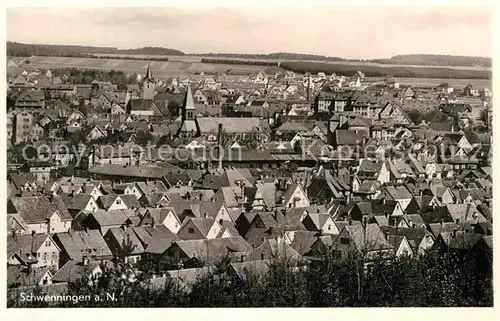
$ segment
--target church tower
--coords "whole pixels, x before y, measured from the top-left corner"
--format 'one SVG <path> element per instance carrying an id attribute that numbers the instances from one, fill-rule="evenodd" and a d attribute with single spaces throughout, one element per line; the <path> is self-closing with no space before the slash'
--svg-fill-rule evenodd
<path id="1" fill-rule="evenodd" d="M 152 76 L 151 70 L 150 67 L 150 63 L 148 63 L 148 66 L 146 74 L 144 79 L 143 86 L 142 99 L 153 99 L 155 94 L 155 82 Z"/>
<path id="2" fill-rule="evenodd" d="M 190 85 L 188 85 L 184 100 L 182 107 L 183 108 L 182 113 L 182 120 L 194 120 L 195 113 L 196 109 Z"/>

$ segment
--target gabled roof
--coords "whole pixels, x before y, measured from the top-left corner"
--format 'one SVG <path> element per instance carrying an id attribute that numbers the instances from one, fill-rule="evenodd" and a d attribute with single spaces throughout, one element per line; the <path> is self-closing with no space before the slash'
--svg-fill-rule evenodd
<path id="1" fill-rule="evenodd" d="M 357 249 L 361 251 L 365 250 L 369 251 L 387 249 L 391 247 L 385 238 L 384 234 L 380 227 L 376 224 L 367 224 L 365 228 L 360 224 L 356 224 L 352 225 L 347 225 L 344 227 L 347 232 L 351 237 Z"/>
<path id="2" fill-rule="evenodd" d="M 67 208 L 70 210 L 83 210 L 88 204 L 92 198 L 91 194 L 87 194 L 79 193 L 81 194 L 77 194 L 70 198 L 68 203 L 67 204 Z"/>
<path id="3" fill-rule="evenodd" d="M 180 222 L 180 220 L 177 215 L 174 208 L 172 207 L 164 207 L 162 208 L 147 208 L 146 213 L 147 213 L 152 217 L 155 223 L 155 225 L 162 224 L 162 223 L 170 212 L 172 212 L 175 218 Z M 148 216 L 146 214 L 142 217 L 142 221 L 143 220 Z"/>
<path id="4" fill-rule="evenodd" d="M 214 197 L 217 201 L 221 201 L 225 203 L 227 207 L 237 207 L 239 204 L 237 200 L 236 199 L 236 195 L 233 188 L 231 187 L 222 187 L 218 189 L 218 190 L 214 196 Z"/>
<path id="5" fill-rule="evenodd" d="M 408 191 L 404 185 L 399 185 L 397 186 L 387 186 L 386 189 L 387 193 L 395 200 L 406 199 L 411 199 L 412 197 L 411 193 Z"/>
<path id="6" fill-rule="evenodd" d="M 236 274 L 241 280 L 245 280 L 249 273 L 251 275 L 258 275 L 262 276 L 266 274 L 269 269 L 270 260 L 258 260 L 256 261 L 241 262 L 235 263 L 231 263 L 231 267 Z"/>
<path id="7" fill-rule="evenodd" d="M 145 250 L 142 244 L 137 236 L 134 231 L 130 228 L 125 229 L 119 228 L 111 228 L 106 232 L 106 237 L 112 236 L 117 242 L 120 250 L 131 251 L 126 255 L 131 255 L 142 254 Z"/>
<path id="8" fill-rule="evenodd" d="M 61 233 L 55 233 L 54 238 L 61 247 L 61 250 L 63 250 L 67 253 L 70 260 L 81 261 L 83 255 L 102 257 L 112 256 L 112 253 L 103 237 L 98 230 L 88 230 L 86 231 L 73 231 L 70 233 L 65 232 Z"/>
<path id="9" fill-rule="evenodd" d="M 143 195 L 140 199 L 141 204 L 146 206 L 155 207 L 158 205 L 163 204 L 167 204 L 169 199 L 168 194 L 165 193 L 167 192 L 159 192 L 154 193 L 148 193 Z M 166 200 L 161 201 L 163 200 L 162 199 L 166 198 Z"/>
<path id="10" fill-rule="evenodd" d="M 312 245 L 316 242 L 318 238 L 317 236 L 317 232 L 311 231 L 298 231 L 294 233 L 294 237 L 292 242 L 290 245 L 292 248 L 302 255 L 303 255 L 309 251 L 310 251 Z"/>
<path id="11" fill-rule="evenodd" d="M 111 211 L 100 210 L 93 212 L 89 215 L 94 217 L 94 218 L 98 223 L 101 227 L 104 226 L 119 226 L 125 223 L 129 218 L 130 217 L 126 214 L 126 210 L 113 210 Z"/>
<path id="12" fill-rule="evenodd" d="M 17 213 L 22 216 L 26 223 L 30 224 L 38 222 L 45 222 L 53 213 L 57 211 L 61 217 L 62 220 L 71 220 L 72 218 L 68 211 L 66 206 L 60 196 L 37 196 L 33 197 L 14 197 L 9 199 L 8 209 L 13 213 Z"/>
<path id="13" fill-rule="evenodd" d="M 25 102 L 23 101 L 30 102 L 40 102 L 45 100 L 45 98 L 44 91 L 40 90 L 37 90 L 29 89 L 24 91 L 23 91 L 17 99 L 17 102 Z"/>
<path id="14" fill-rule="evenodd" d="M 206 218 L 192 217 L 188 217 L 188 218 L 184 220 L 180 228 L 181 231 L 186 225 L 190 223 L 194 224 L 194 225 L 200 232 L 203 236 L 203 237 L 207 237 L 208 233 L 214 224 L 216 224 L 214 218 Z"/>
<path id="15" fill-rule="evenodd" d="M 240 236 L 236 237 L 201 240 L 194 240 L 176 241 L 171 245 L 176 245 L 190 258 L 196 258 L 207 263 L 215 263 L 229 253 L 234 252 L 250 252 L 253 248 Z"/>
<path id="16" fill-rule="evenodd" d="M 172 242 L 178 240 L 177 236 L 171 232 L 168 228 L 163 225 L 158 225 L 153 227 L 132 227 L 132 229 L 135 233 L 141 242 L 147 253 L 162 254 L 170 245 L 171 247 Z"/>
<path id="17" fill-rule="evenodd" d="M 298 261 L 302 259 L 302 255 L 290 246 L 283 241 L 279 241 L 274 239 L 267 239 L 257 248 L 249 254 L 249 260 L 261 260 L 263 255 L 265 259 L 270 259 L 280 257 L 285 257 L 290 260 Z"/>
<path id="18" fill-rule="evenodd" d="M 469 223 L 473 224 L 483 222 L 487 222 L 487 220 L 477 209 L 475 205 L 469 204 L 446 204 L 446 208 L 449 214 L 455 221 L 459 219 L 459 223 Z"/>
<path id="19" fill-rule="evenodd" d="M 148 111 L 152 109 L 153 104 L 157 104 L 156 103 L 154 100 L 150 99 L 135 99 L 129 101 L 131 111 Z"/>
<path id="20" fill-rule="evenodd" d="M 7 236 L 7 256 L 9 260 L 15 253 L 24 263 L 33 263 L 37 262 L 37 258 L 35 254 L 48 237 L 49 239 L 51 235 L 45 234 L 35 234 L 31 235 L 23 235 Z"/>
<path id="21" fill-rule="evenodd" d="M 84 270 L 88 268 L 92 270 L 104 263 L 100 261 L 89 261 L 87 267 L 80 261 L 70 260 L 65 264 L 54 274 L 53 278 L 53 282 L 69 282 L 67 283 L 75 282 L 81 277 Z M 106 263 L 113 264 L 109 261 L 106 261 Z"/>

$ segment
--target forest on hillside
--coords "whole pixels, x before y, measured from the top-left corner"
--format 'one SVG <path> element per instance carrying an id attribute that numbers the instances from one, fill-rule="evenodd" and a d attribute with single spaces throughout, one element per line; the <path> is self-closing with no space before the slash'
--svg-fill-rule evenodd
<path id="1" fill-rule="evenodd" d="M 123 50 L 112 47 L 78 46 L 80 45 L 52 45 L 28 44 L 13 42 L 7 42 L 7 55 L 10 56 L 24 57 L 37 56 L 53 56 L 76 57 L 91 57 L 91 54 L 130 54 L 153 55 L 184 55 L 184 53 L 178 50 L 158 47 L 146 47 L 134 49 L 127 49 Z"/>
<path id="2" fill-rule="evenodd" d="M 335 64 L 315 62 L 288 61 L 286 62 L 281 62 L 279 66 L 283 69 L 300 73 L 309 72 L 313 74 L 320 72 L 330 74 L 334 73 L 349 76 L 356 74 L 357 71 L 362 71 L 368 77 L 384 77 L 388 75 L 403 78 L 439 78 L 462 79 L 491 79 L 492 75 L 490 71 L 478 70 L 463 70 L 444 68 L 422 68 L 410 66 L 398 66 L 390 67 L 361 64 L 357 65 L 351 64 Z"/>
<path id="3" fill-rule="evenodd" d="M 228 58 L 251 59 L 265 59 L 288 60 L 308 60 L 331 61 L 344 61 L 345 59 L 338 57 L 333 57 L 320 55 L 310 54 L 293 53 L 279 52 L 280 53 L 260 54 L 250 54 L 228 53 L 214 53 L 194 54 L 192 55 L 198 56 L 215 57 Z"/>
<path id="4" fill-rule="evenodd" d="M 245 65 L 249 65 L 270 66 L 278 66 L 278 62 L 273 61 L 269 61 L 247 60 L 223 59 L 218 59 L 202 58 L 201 63 L 223 64 Z"/>
<path id="5" fill-rule="evenodd" d="M 485 67 L 492 67 L 492 59 L 483 57 L 460 56 L 448 55 L 440 55 L 418 54 L 414 54 L 412 55 L 399 55 L 392 57 L 389 59 L 374 59 L 369 62 L 384 64 L 415 65 L 438 66 L 461 66 L 474 67 L 478 66 Z"/>
<path id="6" fill-rule="evenodd" d="M 280 53 L 260 54 L 248 54 L 226 53 L 217 53 L 193 54 L 198 56 L 228 58 L 251 59 L 264 59 L 287 60 L 304 60 L 327 61 L 365 62 L 369 62 L 383 64 L 392 65 L 396 64 L 401 65 L 414 65 L 437 66 L 459 66 L 474 67 L 478 66 L 485 67 L 492 67 L 492 58 L 466 56 L 444 55 L 418 54 L 400 55 L 385 59 L 346 59 L 338 57 L 310 54 L 293 53 L 279 52 Z"/>

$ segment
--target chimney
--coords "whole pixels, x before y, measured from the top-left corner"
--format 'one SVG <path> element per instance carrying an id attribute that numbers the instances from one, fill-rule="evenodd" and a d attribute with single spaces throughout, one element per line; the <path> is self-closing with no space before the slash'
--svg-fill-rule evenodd
<path id="1" fill-rule="evenodd" d="M 455 222 L 458 226 L 459 223 L 459 221 L 458 217 L 455 221 Z"/>
<path id="2" fill-rule="evenodd" d="M 240 255 L 240 262 L 244 262 L 244 255 Z"/>
<path id="3" fill-rule="evenodd" d="M 200 193 L 199 198 L 200 201 L 202 201 L 203 195 L 204 194 Z"/>
<path id="4" fill-rule="evenodd" d="M 454 228 L 453 233 L 453 238 L 456 238 L 458 229 L 456 228 Z"/>
<path id="5" fill-rule="evenodd" d="M 203 218 L 207 218 L 208 216 L 209 215 L 205 212 L 203 215 Z"/>
<path id="6" fill-rule="evenodd" d="M 87 266 L 89 262 L 88 256 L 87 255 L 83 255 L 82 258 L 82 264 L 85 266 Z"/>
<path id="7" fill-rule="evenodd" d="M 442 220 L 440 221 L 441 227 L 444 227 L 444 219 L 440 219 Z"/>
<path id="8" fill-rule="evenodd" d="M 273 215 L 274 220 L 276 221 L 278 216 L 278 211 L 279 210 L 275 209 Z"/>
<path id="9" fill-rule="evenodd" d="M 222 142 L 222 128 L 223 128 L 222 124 L 218 124 L 217 143 L 217 153 L 219 165 L 219 169 L 222 169 L 222 160 L 221 156 Z"/>

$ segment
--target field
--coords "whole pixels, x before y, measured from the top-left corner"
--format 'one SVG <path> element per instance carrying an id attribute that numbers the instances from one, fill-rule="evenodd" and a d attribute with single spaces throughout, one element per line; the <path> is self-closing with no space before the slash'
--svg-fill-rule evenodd
<path id="1" fill-rule="evenodd" d="M 140 60 L 105 59 L 91 58 L 46 57 L 38 56 L 32 58 L 30 65 L 31 67 L 47 69 L 52 68 L 72 68 L 109 70 L 113 69 L 131 73 L 139 73 L 144 74 L 148 65 L 148 61 Z M 202 63 L 198 61 L 190 60 L 183 60 L 181 61 L 170 61 L 166 62 L 160 61 L 152 61 L 150 64 L 154 76 L 160 77 L 178 76 L 203 72 L 209 74 L 223 72 L 229 69 L 235 74 L 245 74 L 256 73 L 266 68 L 262 66 L 240 65 L 210 64 Z M 175 56 L 180 58 L 181 56 Z"/>
<path id="2" fill-rule="evenodd" d="M 431 66 L 421 65 L 410 65 L 388 64 L 383 64 L 371 62 L 347 61 L 335 61 L 313 60 L 299 60 L 306 62 L 312 62 L 333 64 L 352 65 L 359 65 L 383 67 L 404 67 L 427 68 L 444 68 L 462 70 L 474 70 L 491 71 L 491 67 L 487 67 L 447 66 L 443 66 L 435 65 Z M 135 56 L 143 58 L 156 58 L 167 57 L 171 61 L 198 62 L 200 62 L 202 58 L 215 59 L 226 59 L 247 61 L 248 60 L 271 61 L 298 61 L 296 60 L 267 59 L 265 58 L 251 59 L 234 57 L 226 58 L 222 56 L 215 57 L 213 56 L 174 56 L 168 55 L 164 56 L 158 55 L 137 55 L 115 54 L 92 54 L 96 56 L 105 56 L 128 57 Z"/>
<path id="3" fill-rule="evenodd" d="M 492 80 L 486 79 L 458 79 L 436 78 L 397 78 L 397 81 L 402 85 L 409 85 L 419 87 L 427 87 L 431 86 L 434 87 L 438 86 L 442 83 L 448 83 L 452 87 L 462 89 L 469 84 L 471 84 L 476 87 L 492 89 Z M 385 78 L 370 78 L 377 82 L 383 81 Z"/>
<path id="4" fill-rule="evenodd" d="M 172 76 L 176 77 L 191 74 L 203 72 L 207 74 L 212 74 L 220 72 L 224 72 L 229 69 L 235 74 L 252 74 L 267 68 L 263 66 L 245 65 L 235 65 L 200 63 L 201 57 L 191 56 L 168 56 L 169 62 L 157 61 L 152 61 L 151 66 L 154 76 L 162 78 Z M 31 67 L 48 69 L 49 68 L 72 68 L 108 70 L 114 69 L 123 71 L 129 73 L 137 73 L 144 74 L 149 62 L 144 60 L 116 59 L 84 58 L 77 58 L 36 56 L 31 58 Z M 436 78 L 398 78 L 400 84 L 418 86 L 436 86 L 444 82 L 446 82 L 455 87 L 462 88 L 468 84 L 472 84 L 479 87 L 483 87 L 492 88 L 492 82 L 488 79 L 458 79 Z M 384 78 L 378 78 L 374 77 L 372 81 L 380 81 Z M 138 57 L 160 57 L 154 56 L 138 55 Z M 129 57 L 131 55 L 121 55 Z"/>

